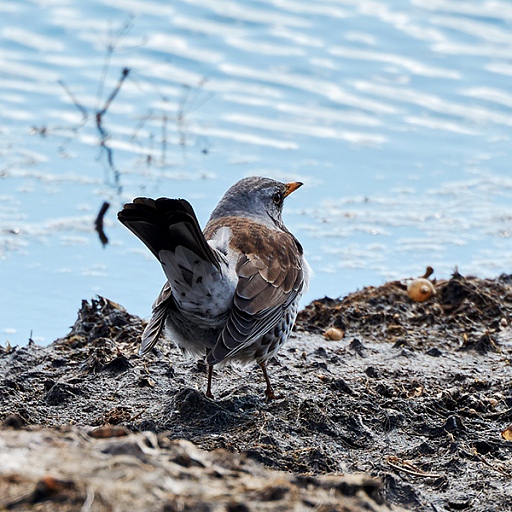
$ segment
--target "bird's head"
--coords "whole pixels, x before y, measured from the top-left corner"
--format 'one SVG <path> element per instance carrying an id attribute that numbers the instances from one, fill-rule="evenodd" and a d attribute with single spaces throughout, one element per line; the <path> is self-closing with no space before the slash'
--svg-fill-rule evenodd
<path id="1" fill-rule="evenodd" d="M 249 177 L 241 180 L 234 184 L 225 194 L 213 212 L 210 219 L 211 220 L 222 217 L 235 215 L 252 218 L 266 224 L 276 224 L 282 227 L 282 211 L 285 198 L 302 185 L 302 182 L 297 182 L 283 183 L 272 179 L 260 177 Z"/>

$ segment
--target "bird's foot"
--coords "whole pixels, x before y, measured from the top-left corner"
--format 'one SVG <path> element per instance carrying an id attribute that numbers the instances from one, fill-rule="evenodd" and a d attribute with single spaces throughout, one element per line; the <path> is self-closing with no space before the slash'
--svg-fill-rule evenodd
<path id="1" fill-rule="evenodd" d="M 273 389 L 274 388 L 267 388 L 265 391 L 266 400 L 269 401 L 276 400 L 284 398 L 284 395 L 282 394 L 276 394 Z"/>
<path id="2" fill-rule="evenodd" d="M 206 395 L 207 398 L 214 399 L 214 397 L 211 390 L 212 384 L 213 370 L 213 366 L 209 365 L 208 366 L 208 375 Z"/>

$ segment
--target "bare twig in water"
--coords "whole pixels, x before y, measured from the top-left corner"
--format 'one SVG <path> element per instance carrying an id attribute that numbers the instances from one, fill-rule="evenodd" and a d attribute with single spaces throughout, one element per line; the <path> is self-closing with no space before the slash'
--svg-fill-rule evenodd
<path id="1" fill-rule="evenodd" d="M 107 111 L 110 105 L 117 95 L 123 83 L 130 71 L 127 67 L 123 69 L 119 81 L 101 108 L 100 107 L 102 99 L 107 75 L 109 71 L 111 59 L 114 52 L 118 47 L 121 40 L 132 28 L 133 24 L 133 16 L 129 16 L 123 25 L 115 32 L 111 31 L 100 80 L 98 86 L 98 90 L 97 97 L 98 105 L 95 118 L 97 127 L 101 137 L 100 142 L 100 147 L 106 151 L 108 164 L 114 175 L 114 183 L 119 194 L 121 192 L 120 177 L 120 172 L 114 167 L 112 149 L 107 145 L 108 137 L 108 133 L 103 126 L 103 116 Z"/>
<path id="2" fill-rule="evenodd" d="M 144 127 L 147 121 L 153 119 L 153 111 L 149 110 L 145 115 L 140 118 L 131 135 L 130 140 L 139 147 L 141 151 L 144 155 L 145 164 L 149 167 L 153 164 L 153 157 L 152 153 L 153 149 L 153 135 L 150 133 L 149 137 L 150 141 L 150 145 L 146 148 L 139 140 L 138 134 Z"/>
<path id="3" fill-rule="evenodd" d="M 133 25 L 133 17 L 129 17 L 118 29 L 111 27 L 107 36 L 106 51 L 98 82 L 96 105 L 91 109 L 82 104 L 64 80 L 57 81 L 82 117 L 75 125 L 58 128 L 67 132 L 63 134 L 69 143 L 73 138 L 71 133 L 75 134 L 94 117 L 99 137 L 98 144 L 100 148 L 98 159 L 105 162 L 105 180 L 109 185 L 114 186 L 118 194 L 122 191 L 121 180 L 122 172 L 115 166 L 113 136 L 107 128 L 106 115 L 119 93 L 126 79 L 130 78 L 133 83 L 138 84 L 132 75 L 132 69 L 127 67 L 123 68 L 116 85 L 108 92 L 107 79 L 111 74 L 113 52 L 133 47 L 133 45 L 121 47 L 122 41 Z M 169 140 L 170 132 L 173 132 L 171 123 L 175 122 L 179 144 L 184 152 L 189 144 L 190 133 L 187 129 L 188 115 L 212 97 L 212 93 L 203 91 L 207 78 L 202 78 L 198 83 L 190 85 L 182 85 L 181 93 L 178 102 L 177 111 L 171 112 L 166 95 L 153 84 L 148 84 L 154 88 L 164 103 L 160 115 L 154 115 L 151 111 L 140 119 L 131 136 L 132 141 L 141 147 L 142 154 L 148 167 L 157 163 L 157 145 L 160 145 L 159 165 L 166 166 L 171 145 Z M 33 127 L 33 132 L 43 137 L 54 131 L 55 127 Z M 148 120 L 155 120 L 159 125 L 159 132 L 152 127 L 141 134 L 141 130 Z M 65 150 L 66 141 L 58 149 L 64 157 L 69 156 Z M 209 150 L 205 148 L 201 151 L 206 154 Z M 147 80 L 144 85 L 148 85 Z"/>
<path id="4" fill-rule="evenodd" d="M 103 219 L 111 204 L 105 201 L 102 205 L 98 214 L 95 221 L 95 229 L 97 232 L 100 240 L 103 246 L 105 246 L 108 244 L 109 240 L 104 230 L 104 226 Z"/>
<path id="5" fill-rule="evenodd" d="M 168 106 L 169 98 L 159 90 L 159 88 L 151 84 L 155 91 L 160 97 L 163 104 L 160 115 L 157 115 L 150 111 L 140 119 L 131 136 L 132 141 L 137 141 L 139 132 L 148 120 L 160 122 L 160 140 L 159 138 L 160 151 L 159 164 L 164 167 L 167 162 L 167 157 L 169 145 L 169 123 L 174 119 L 178 136 L 178 143 L 184 151 L 188 145 L 187 136 L 187 115 L 198 108 L 212 97 L 214 93 L 204 93 L 203 87 L 208 79 L 202 78 L 197 85 L 182 84 L 175 117 L 170 115 Z M 151 145 L 151 150 L 146 153 L 146 164 L 150 165 L 157 160 L 150 151 L 153 149 Z M 138 82 L 130 75 L 130 80 L 138 86 Z M 208 154 L 208 149 L 202 149 L 203 154 Z M 151 133 L 149 137 L 152 141 L 154 137 Z"/>
<path id="6" fill-rule="evenodd" d="M 161 165 L 165 165 L 166 160 L 167 140 L 167 127 L 168 117 L 166 113 L 164 111 L 162 118 L 162 125 L 161 152 Z"/>
<path id="7" fill-rule="evenodd" d="M 189 85 L 182 85 L 182 93 L 179 100 L 177 116 L 176 120 L 177 130 L 179 137 L 179 144 L 184 150 L 186 146 L 186 132 L 185 127 L 186 115 L 192 112 L 208 101 L 213 95 L 213 93 L 207 93 L 206 95 L 202 89 L 208 79 L 204 78 L 198 83 L 197 88 L 193 88 Z"/>
<path id="8" fill-rule="evenodd" d="M 109 166 L 113 171 L 115 184 L 119 192 L 121 191 L 120 180 L 120 173 L 114 166 L 112 149 L 107 144 L 109 136 L 108 133 L 103 126 L 103 117 L 114 99 L 117 95 L 130 71 L 129 68 L 123 68 L 119 81 L 107 99 L 102 109 L 96 112 L 96 125 L 101 137 L 100 143 L 100 147 L 106 151 L 107 155 L 107 159 Z"/>
<path id="9" fill-rule="evenodd" d="M 107 99 L 102 109 L 97 112 L 96 117 L 98 123 L 98 117 L 100 120 L 101 125 L 101 117 L 105 114 L 108 109 L 110 105 L 117 95 L 124 81 L 130 72 L 130 68 L 123 68 L 122 73 L 121 71 L 121 76 L 116 86 L 111 93 Z"/>
<path id="10" fill-rule="evenodd" d="M 82 115 L 82 121 L 72 130 L 76 131 L 84 125 L 85 125 L 87 121 L 89 116 L 87 110 L 81 105 L 72 92 L 63 80 L 58 80 L 58 82 L 68 95 L 75 106 L 78 109 Z"/>
<path id="11" fill-rule="evenodd" d="M 110 67 L 110 63 L 113 53 L 117 49 L 119 42 L 132 28 L 133 16 L 129 16 L 126 21 L 115 34 L 113 33 L 110 34 L 110 39 L 107 46 L 107 53 L 106 53 L 100 80 L 98 84 L 97 100 L 98 102 L 98 111 L 102 97 L 107 75 Z"/>
<path id="12" fill-rule="evenodd" d="M 62 130 L 68 130 L 76 134 L 80 128 L 85 125 L 87 121 L 89 116 L 87 110 L 79 102 L 66 84 L 63 80 L 58 80 L 59 85 L 63 88 L 71 100 L 74 106 L 79 110 L 82 115 L 82 120 L 75 125 L 67 126 L 54 126 L 50 128 L 44 125 L 40 127 L 33 126 L 31 130 L 33 134 L 37 134 L 42 137 L 46 137 L 50 132 L 56 132 Z"/>

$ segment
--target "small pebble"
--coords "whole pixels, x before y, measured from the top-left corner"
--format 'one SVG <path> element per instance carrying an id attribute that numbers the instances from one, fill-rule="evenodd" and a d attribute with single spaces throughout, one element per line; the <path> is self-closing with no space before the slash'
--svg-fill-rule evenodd
<path id="1" fill-rule="evenodd" d="M 340 329 L 333 327 L 331 327 L 324 332 L 324 337 L 329 340 L 334 341 L 338 341 L 344 338 L 345 332 Z"/>

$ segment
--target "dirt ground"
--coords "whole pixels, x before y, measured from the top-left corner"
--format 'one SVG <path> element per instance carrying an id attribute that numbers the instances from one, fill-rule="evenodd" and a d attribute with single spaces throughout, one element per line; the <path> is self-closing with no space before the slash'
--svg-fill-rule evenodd
<path id="1" fill-rule="evenodd" d="M 381 485 L 366 510 L 377 510 L 381 499 L 395 510 L 401 507 L 411 510 L 435 512 L 461 510 L 484 512 L 512 510 L 512 429 L 506 430 L 512 422 L 512 275 L 490 280 L 454 275 L 450 280 L 434 282 L 437 293 L 425 302 L 415 302 L 408 297 L 404 281 L 363 289 L 338 300 L 327 298 L 315 301 L 300 313 L 295 332 L 269 367 L 270 378 L 282 398 L 267 403 L 264 398 L 264 382 L 258 367 L 224 368 L 215 371 L 213 389 L 215 400 L 205 398 L 205 363 L 187 360 L 169 343 L 162 343 L 143 360 L 136 355 L 144 322 L 103 297 L 83 303 L 70 334 L 48 346 L 0 347 L 0 440 L 13 430 L 23 432 L 46 427 L 72 428 L 116 425 L 132 432 L 151 432 L 167 440 L 187 440 L 210 452 L 218 448 L 296 477 L 314 479 L 361 472 L 380 479 Z M 29 510 L 2 499 L 0 484 L 0 509 Z M 338 329 L 339 341 L 328 340 L 323 334 L 331 327 Z M 277 500 L 271 510 L 296 510 Z M 339 504 L 325 510 L 345 510 Z"/>

